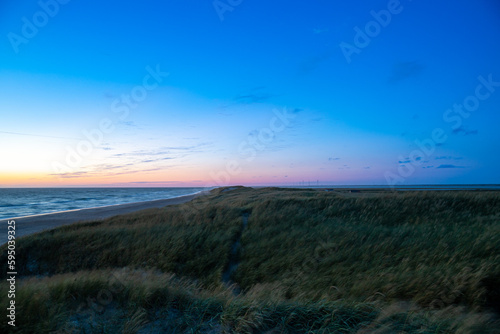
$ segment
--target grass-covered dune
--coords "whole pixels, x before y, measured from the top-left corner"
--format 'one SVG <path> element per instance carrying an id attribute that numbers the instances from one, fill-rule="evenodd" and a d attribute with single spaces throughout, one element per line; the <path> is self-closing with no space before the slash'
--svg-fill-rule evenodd
<path id="1" fill-rule="evenodd" d="M 17 325 L 14 330 L 4 320 L 0 324 L 0 332 L 45 333 L 325 333 L 498 333 L 500 308 L 500 196 L 498 192 L 476 191 L 391 192 L 374 190 L 358 192 L 268 188 L 258 189 L 234 187 L 217 189 L 189 203 L 114 217 L 107 220 L 75 224 L 18 239 L 16 247 L 18 277 L 16 299 Z M 2 246 L 0 260 L 2 279 L 0 295 L 1 305 L 8 304 L 5 276 L 7 262 L 6 247 Z"/>

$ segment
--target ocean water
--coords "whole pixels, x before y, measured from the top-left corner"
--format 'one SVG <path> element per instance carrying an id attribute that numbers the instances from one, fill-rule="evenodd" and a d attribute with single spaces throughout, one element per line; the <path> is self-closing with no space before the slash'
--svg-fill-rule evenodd
<path id="1" fill-rule="evenodd" d="M 4 219 L 64 211 L 130 203 L 155 200 L 172 198 L 196 193 L 204 190 L 207 188 L 0 188 L 0 219 Z"/>

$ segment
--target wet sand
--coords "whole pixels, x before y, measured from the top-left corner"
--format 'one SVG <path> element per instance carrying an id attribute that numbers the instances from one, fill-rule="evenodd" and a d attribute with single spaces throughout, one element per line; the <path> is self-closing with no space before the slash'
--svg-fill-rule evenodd
<path id="1" fill-rule="evenodd" d="M 55 228 L 61 226 L 71 224 L 77 222 L 99 220 L 115 216 L 129 213 L 146 209 L 157 208 L 161 208 L 168 205 L 181 204 L 189 201 L 202 194 L 195 194 L 167 199 L 133 203 L 109 206 L 76 210 L 16 218 L 9 220 L 15 220 L 15 225 L 16 239 L 20 237 Z M 1 220 L 2 227 L 0 233 L 0 244 L 7 243 L 7 219 Z"/>

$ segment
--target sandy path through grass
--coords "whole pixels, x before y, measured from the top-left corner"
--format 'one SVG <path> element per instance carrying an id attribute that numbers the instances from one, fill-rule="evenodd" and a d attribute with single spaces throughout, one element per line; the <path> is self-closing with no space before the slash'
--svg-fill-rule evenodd
<path id="1" fill-rule="evenodd" d="M 241 249 L 241 239 L 242 235 L 248 224 L 249 213 L 244 213 L 242 216 L 242 226 L 238 234 L 236 239 L 231 248 L 231 252 L 229 256 L 229 261 L 227 266 L 223 273 L 222 278 L 223 283 L 228 286 L 232 286 L 235 294 L 236 295 L 240 293 L 240 289 L 237 285 L 232 279 L 235 271 L 236 271 L 240 262 L 239 254 Z"/>

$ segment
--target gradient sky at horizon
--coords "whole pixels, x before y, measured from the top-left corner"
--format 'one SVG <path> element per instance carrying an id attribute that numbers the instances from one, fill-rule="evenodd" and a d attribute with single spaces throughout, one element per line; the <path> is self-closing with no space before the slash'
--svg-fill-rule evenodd
<path id="1" fill-rule="evenodd" d="M 251 185 L 344 184 L 362 185 L 413 184 L 498 184 L 500 156 L 500 2 L 493 0 L 435 2 L 428 0 L 334 2 L 322 0 L 308 2 L 229 0 L 118 1 L 64 1 L 55 8 L 55 0 L 23 1 L 6 0 L 0 6 L 0 187 L 35 186 L 195 186 L 237 184 Z M 151 71 L 168 72 L 147 95 L 124 114 L 124 96 L 138 91 Z M 85 131 L 95 133 L 104 119 L 114 129 L 94 138 L 88 153 L 78 154 L 78 149 L 89 148 Z M 446 112 L 457 104 L 465 104 L 472 111 Z M 340 45 L 358 48 L 347 58 Z M 437 128 L 444 130 L 438 141 L 431 135 Z M 374 25 L 376 12 L 385 23 Z M 357 27 L 366 34 L 356 41 Z M 149 77 L 147 84 L 156 85 L 155 79 Z M 423 152 L 417 142 L 426 143 Z"/>

